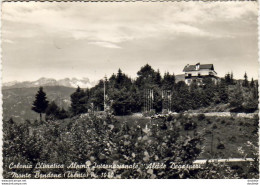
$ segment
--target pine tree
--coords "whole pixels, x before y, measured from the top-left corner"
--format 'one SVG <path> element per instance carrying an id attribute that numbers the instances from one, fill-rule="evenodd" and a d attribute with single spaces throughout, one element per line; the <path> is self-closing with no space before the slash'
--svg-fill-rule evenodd
<path id="1" fill-rule="evenodd" d="M 48 117 L 48 119 L 55 119 L 59 117 L 60 109 L 54 101 L 52 101 L 48 106 L 46 110 L 46 117 Z"/>
<path id="2" fill-rule="evenodd" d="M 157 84 L 159 88 L 161 86 L 162 78 L 159 70 L 159 68 L 155 74 L 155 79 L 154 80 L 156 84 L 156 86 Z"/>
<path id="3" fill-rule="evenodd" d="M 217 97 L 218 97 L 220 102 L 218 103 L 222 102 L 220 103 L 228 103 L 228 98 L 229 100 L 228 93 L 228 86 L 222 81 L 221 81 L 217 89 Z"/>
<path id="4" fill-rule="evenodd" d="M 117 83 L 120 87 L 123 82 L 123 74 L 121 69 L 119 68 L 116 78 Z"/>
<path id="5" fill-rule="evenodd" d="M 253 88 L 255 87 L 254 79 L 252 78 L 250 83 L 250 87 Z"/>
<path id="6" fill-rule="evenodd" d="M 144 89 L 153 88 L 151 87 L 155 86 L 155 79 L 156 73 L 152 67 L 150 65 L 146 64 L 145 66 L 141 67 L 141 69 L 137 72 L 137 76 L 138 76 L 136 80 L 136 84 L 139 88 L 140 89 Z"/>
<path id="7" fill-rule="evenodd" d="M 230 103 L 230 107 L 233 108 L 231 111 L 237 112 L 242 110 L 242 105 L 244 101 L 242 90 L 240 86 L 241 85 L 236 85 L 233 90 L 229 93 L 229 98 L 228 96 L 229 101 L 228 102 Z"/>
<path id="8" fill-rule="evenodd" d="M 43 87 L 40 87 L 38 92 L 37 93 L 35 97 L 35 101 L 34 101 L 32 106 L 32 110 L 40 114 L 40 121 L 42 121 L 42 113 L 46 113 L 45 112 L 48 106 L 49 101 L 48 103 L 46 95 L 47 94 L 43 91 Z"/>
<path id="9" fill-rule="evenodd" d="M 175 76 L 174 74 L 172 75 L 168 73 L 170 72 L 168 72 L 164 74 L 164 77 L 162 81 L 162 88 L 165 90 L 172 90 L 175 84 Z"/>
<path id="10" fill-rule="evenodd" d="M 62 108 L 59 113 L 59 117 L 57 118 L 62 119 L 68 118 L 68 114 L 66 110 L 63 108 Z"/>
<path id="11" fill-rule="evenodd" d="M 229 73 L 225 75 L 225 83 L 228 85 L 232 84 L 231 83 L 231 77 L 230 73 Z"/>
<path id="12" fill-rule="evenodd" d="M 86 113 L 87 111 L 87 99 L 85 99 L 86 95 L 84 91 L 78 86 L 78 87 L 75 92 L 71 95 L 71 109 L 73 114 L 76 115 L 83 113 Z"/>
<path id="13" fill-rule="evenodd" d="M 249 85 L 248 80 L 247 73 L 245 73 L 244 76 L 243 86 L 246 87 L 250 86 Z"/>
<path id="14" fill-rule="evenodd" d="M 233 73 L 232 71 L 230 77 L 231 85 L 234 85 L 234 80 Z"/>

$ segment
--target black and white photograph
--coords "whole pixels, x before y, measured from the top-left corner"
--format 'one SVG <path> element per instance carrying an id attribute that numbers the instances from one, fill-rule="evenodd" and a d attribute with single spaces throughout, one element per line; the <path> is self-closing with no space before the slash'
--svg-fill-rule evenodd
<path id="1" fill-rule="evenodd" d="M 106 2 L 29 2 L 3 2 L 1 15 L 2 109 L 2 178 L 7 179 L 259 179 L 259 92 L 258 73 L 259 69 L 258 56 L 258 1 L 218 1 L 206 2 L 200 1 Z"/>

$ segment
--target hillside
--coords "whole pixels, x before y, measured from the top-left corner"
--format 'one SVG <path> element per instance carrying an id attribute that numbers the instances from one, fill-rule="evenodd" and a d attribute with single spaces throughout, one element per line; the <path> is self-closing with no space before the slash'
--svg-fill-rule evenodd
<path id="1" fill-rule="evenodd" d="M 258 136 L 257 132 L 258 128 L 258 116 L 252 119 L 231 117 L 229 118 L 207 117 L 202 114 L 197 116 L 192 117 L 183 115 L 166 115 L 165 117 L 151 120 L 151 119 L 138 116 L 119 116 L 115 117 L 109 114 L 105 115 L 87 113 L 75 116 L 67 119 L 44 122 L 29 123 L 31 122 L 21 123 L 12 121 L 4 122 L 3 126 L 5 134 L 4 141 L 4 153 L 9 156 L 4 158 L 3 167 L 6 173 L 3 174 L 5 178 L 14 178 L 7 172 L 11 171 L 21 173 L 25 173 L 29 169 L 11 169 L 7 166 L 16 158 L 22 164 L 35 164 L 39 162 L 43 162 L 47 164 L 63 164 L 68 167 L 71 163 L 84 164 L 88 164 L 92 173 L 98 175 L 94 178 L 101 178 L 103 173 L 108 172 L 112 173 L 110 178 L 152 178 L 171 178 L 221 178 L 225 177 L 232 178 L 258 178 L 258 162 L 248 163 L 248 162 L 233 164 L 235 163 L 217 164 L 205 164 L 194 169 L 189 167 L 185 171 L 171 168 L 171 162 L 176 162 L 177 165 L 191 165 L 195 159 L 238 158 L 254 158 L 255 154 L 258 154 Z M 67 170 L 66 166 L 58 169 L 39 169 L 44 173 L 55 173 L 66 174 L 62 178 L 70 178 L 66 175 Z M 121 165 L 130 165 L 135 164 L 136 168 L 132 169 L 124 168 L 106 168 L 108 167 L 94 168 L 96 165 L 105 164 L 114 166 Z M 159 163 L 164 165 L 164 168 L 151 169 L 147 167 L 152 163 Z M 79 173 L 86 174 L 88 169 L 80 168 L 75 169 L 71 169 L 73 173 Z M 213 176 L 205 177 L 204 172 Z M 36 170 L 33 165 L 32 172 Z M 80 178 L 87 178 L 87 176 L 81 176 Z M 210 173 L 214 170 L 214 174 Z"/>
<path id="2" fill-rule="evenodd" d="M 35 98 L 35 95 L 39 88 L 37 87 L 32 87 L 28 88 L 22 88 L 4 89 L 2 90 L 3 98 L 3 119 L 5 120 L 10 118 L 11 116 L 14 120 L 19 121 L 23 121 L 27 119 L 32 120 L 33 120 L 39 117 L 38 116 L 35 112 L 31 110 L 31 106 Z M 76 90 L 73 88 L 61 86 L 46 86 L 48 87 L 43 87 L 47 95 L 48 101 L 55 101 L 59 106 L 64 108 L 67 109 L 70 104 L 70 95 Z"/>

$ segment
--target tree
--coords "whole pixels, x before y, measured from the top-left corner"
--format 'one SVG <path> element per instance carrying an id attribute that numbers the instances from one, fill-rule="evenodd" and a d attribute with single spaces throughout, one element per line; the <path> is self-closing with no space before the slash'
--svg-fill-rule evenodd
<path id="1" fill-rule="evenodd" d="M 175 76 L 174 74 L 172 75 L 168 73 L 170 72 L 168 72 L 164 74 L 164 77 L 162 81 L 162 89 L 167 90 L 172 90 L 174 86 L 175 82 Z"/>
<path id="2" fill-rule="evenodd" d="M 253 111 L 257 110 L 258 106 L 258 101 L 255 99 L 254 98 L 253 93 L 249 92 L 247 95 L 247 96 L 244 97 L 244 100 L 243 105 L 242 103 L 245 112 L 255 112 Z"/>
<path id="3" fill-rule="evenodd" d="M 128 91 L 124 86 L 122 89 L 118 89 L 116 88 L 112 91 L 110 93 L 110 97 L 112 101 L 113 99 L 112 108 L 113 110 L 116 115 L 124 115 L 128 114 L 132 112 L 132 107 L 134 107 L 134 100 L 132 96 L 130 91 Z"/>
<path id="4" fill-rule="evenodd" d="M 63 107 L 59 112 L 59 116 L 58 117 L 59 119 L 63 119 L 68 118 L 68 113 Z"/>
<path id="5" fill-rule="evenodd" d="M 232 80 L 231 80 L 231 76 L 230 73 L 229 73 L 225 75 L 225 82 L 227 85 L 230 85 Z M 233 75 L 232 75 L 233 76 Z M 232 78 L 233 78 L 233 77 Z"/>
<path id="6" fill-rule="evenodd" d="M 190 91 L 191 103 L 192 109 L 196 109 L 202 106 L 202 102 L 203 102 L 201 95 L 202 94 L 201 91 L 202 91 L 201 89 L 196 82 L 192 82 L 190 86 Z"/>
<path id="7" fill-rule="evenodd" d="M 254 79 L 252 78 L 250 83 L 250 87 L 253 88 L 255 87 Z"/>
<path id="8" fill-rule="evenodd" d="M 246 72 L 244 75 L 244 80 L 242 85 L 244 86 L 242 87 L 248 87 L 249 85 L 247 74 Z"/>
<path id="9" fill-rule="evenodd" d="M 234 80 L 233 73 L 232 71 L 230 77 L 231 85 L 234 85 Z"/>
<path id="10" fill-rule="evenodd" d="M 130 78 L 125 74 L 123 73 L 121 69 L 119 69 L 117 74 L 115 78 L 115 86 L 113 87 L 118 88 L 120 89 L 124 87 L 128 89 L 128 91 L 131 87 L 132 83 L 131 78 Z"/>
<path id="11" fill-rule="evenodd" d="M 38 92 L 37 93 L 35 97 L 35 101 L 34 101 L 32 106 L 32 110 L 40 114 L 40 119 L 42 122 L 42 113 L 46 113 L 45 112 L 48 106 L 49 101 L 48 103 L 47 99 L 46 94 L 43 90 L 43 87 L 40 87 Z"/>
<path id="12" fill-rule="evenodd" d="M 204 78 L 203 81 L 204 86 L 203 87 L 203 91 L 202 95 L 203 99 L 202 98 L 203 102 L 203 106 L 205 107 L 210 105 L 213 101 L 214 95 L 215 97 L 216 88 L 214 83 L 212 79 L 208 78 Z"/>
<path id="13" fill-rule="evenodd" d="M 60 113 L 60 109 L 54 101 L 52 101 L 48 106 L 46 110 L 46 117 L 48 117 L 48 119 L 56 119 L 58 118 Z"/>
<path id="14" fill-rule="evenodd" d="M 138 87 L 134 84 L 132 84 L 131 90 L 130 92 L 132 93 L 130 93 L 132 97 L 134 102 L 131 110 L 133 112 L 140 112 L 142 110 L 143 100 L 143 95 L 140 91 Z"/>
<path id="15" fill-rule="evenodd" d="M 124 77 L 123 76 L 122 70 L 119 68 L 116 78 L 116 83 L 118 86 L 119 87 L 122 85 Z"/>
<path id="16" fill-rule="evenodd" d="M 156 73 L 152 67 L 148 64 L 144 65 L 146 66 L 141 67 L 141 68 L 137 73 L 138 76 L 136 80 L 136 85 L 141 89 L 146 89 L 151 88 L 156 85 L 155 81 L 156 77 Z"/>
<path id="17" fill-rule="evenodd" d="M 162 78 L 159 70 L 159 68 L 155 74 L 155 80 L 154 80 L 156 84 L 160 87 L 161 87 L 162 79 Z"/>
<path id="18" fill-rule="evenodd" d="M 237 85 L 235 85 L 237 86 L 233 88 L 229 94 L 228 100 L 229 100 L 228 102 L 230 103 L 230 107 L 233 108 L 232 111 L 237 112 L 238 112 L 242 111 L 243 107 L 242 106 L 244 100 L 243 95 L 243 93 L 239 84 Z"/>
<path id="19" fill-rule="evenodd" d="M 192 109 L 192 100 L 190 96 L 189 87 L 183 82 L 181 81 L 176 84 L 176 91 L 173 91 L 172 100 L 172 110 L 176 112 L 181 112 L 186 111 L 190 109 Z"/>
<path id="20" fill-rule="evenodd" d="M 71 109 L 73 114 L 76 115 L 83 113 L 86 113 L 87 111 L 87 106 L 86 93 L 78 86 L 77 90 L 71 95 Z"/>
<path id="21" fill-rule="evenodd" d="M 228 103 L 228 87 L 224 81 L 221 81 L 219 85 L 218 84 L 217 92 L 217 96 L 219 100 L 219 103 Z"/>

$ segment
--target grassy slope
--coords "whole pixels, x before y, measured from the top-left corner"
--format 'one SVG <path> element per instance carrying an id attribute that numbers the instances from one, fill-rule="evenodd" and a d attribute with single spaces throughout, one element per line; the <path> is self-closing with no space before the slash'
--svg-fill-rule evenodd
<path id="1" fill-rule="evenodd" d="M 247 144 L 248 140 L 257 146 L 258 137 L 255 132 L 257 129 L 253 119 L 243 118 L 208 117 L 204 119 L 199 121 L 197 117 L 193 117 L 191 120 L 197 123 L 197 127 L 196 131 L 204 136 L 204 140 L 201 146 L 204 150 L 199 157 L 199 159 L 213 158 L 227 158 L 248 157 L 252 157 L 252 153 L 249 148 Z M 148 126 L 151 124 L 151 120 L 147 118 L 140 117 L 134 116 L 118 116 L 117 119 L 121 124 L 125 122 L 130 126 L 135 126 L 139 123 L 142 128 L 145 128 L 146 123 Z M 185 131 L 183 128 L 181 131 L 181 135 L 185 136 L 189 135 L 193 137 L 194 131 Z M 178 119 L 172 122 L 178 124 L 184 124 L 185 120 Z M 223 149 L 217 149 L 217 147 L 220 142 L 224 144 L 225 148 Z M 242 147 L 245 152 L 244 154 L 238 152 L 238 147 Z M 213 152 L 211 155 L 211 151 L 212 131 L 213 133 Z M 157 120 L 152 123 L 158 123 L 159 127 L 163 122 L 163 120 Z"/>

